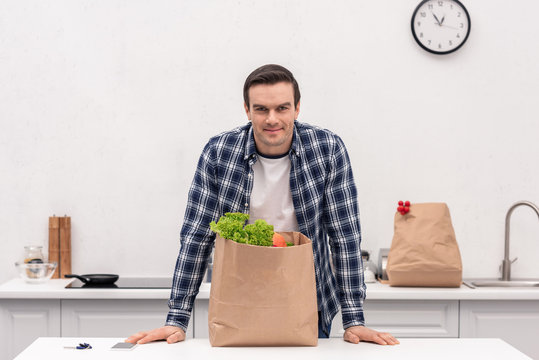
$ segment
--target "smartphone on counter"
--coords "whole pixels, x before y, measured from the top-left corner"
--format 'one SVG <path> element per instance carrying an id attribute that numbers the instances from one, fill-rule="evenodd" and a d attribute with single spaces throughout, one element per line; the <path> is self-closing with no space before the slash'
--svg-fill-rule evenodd
<path id="1" fill-rule="evenodd" d="M 117 343 L 111 347 L 111 350 L 130 350 L 134 348 L 137 344 L 130 343 L 126 342 L 119 342 Z"/>

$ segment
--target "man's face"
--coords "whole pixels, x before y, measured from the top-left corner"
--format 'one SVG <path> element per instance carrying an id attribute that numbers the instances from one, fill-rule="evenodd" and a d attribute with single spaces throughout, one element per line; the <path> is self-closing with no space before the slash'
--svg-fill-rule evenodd
<path id="1" fill-rule="evenodd" d="M 272 85 L 266 84 L 260 84 L 249 87 L 249 95 L 250 107 L 244 104 L 247 116 L 252 123 L 257 150 L 264 155 L 280 155 L 289 151 L 292 142 L 294 122 L 299 113 L 299 101 L 297 107 L 294 106 L 294 97 L 293 84 L 286 82 L 280 82 Z"/>

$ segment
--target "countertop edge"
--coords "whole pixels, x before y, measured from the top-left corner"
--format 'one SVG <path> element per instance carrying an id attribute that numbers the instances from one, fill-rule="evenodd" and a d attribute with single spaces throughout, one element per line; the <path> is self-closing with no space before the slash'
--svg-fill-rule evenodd
<path id="1" fill-rule="evenodd" d="M 53 279 L 46 283 L 37 285 L 27 284 L 21 279 L 14 279 L 0 285 L 0 299 L 56 299 L 60 300 L 69 299 L 128 299 L 135 300 L 156 299 L 168 300 L 170 296 L 170 289 L 68 289 L 64 288 L 73 280 L 65 279 Z M 471 289 L 463 285 L 459 288 L 428 288 L 394 287 L 378 283 L 368 283 L 366 300 L 386 300 L 390 301 L 413 300 L 539 300 L 539 288 L 481 288 Z M 209 299 L 211 283 L 203 283 L 197 296 L 198 300 Z"/>

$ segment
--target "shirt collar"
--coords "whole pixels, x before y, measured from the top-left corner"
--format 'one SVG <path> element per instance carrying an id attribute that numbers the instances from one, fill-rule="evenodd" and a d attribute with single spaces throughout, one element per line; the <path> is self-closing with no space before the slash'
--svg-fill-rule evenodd
<path id="1" fill-rule="evenodd" d="M 246 160 L 250 158 L 254 158 L 257 154 L 253 130 L 252 123 L 249 122 L 249 126 L 247 136 L 247 140 L 245 145 L 244 160 Z M 295 155 L 299 157 L 301 154 L 302 143 L 298 133 L 298 128 L 302 126 L 296 119 L 294 125 L 293 137 L 291 147 L 289 151 L 289 155 Z"/>

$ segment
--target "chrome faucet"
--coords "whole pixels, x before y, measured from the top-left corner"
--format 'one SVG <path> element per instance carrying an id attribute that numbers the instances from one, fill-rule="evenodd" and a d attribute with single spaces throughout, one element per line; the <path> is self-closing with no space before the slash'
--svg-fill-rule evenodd
<path id="1" fill-rule="evenodd" d="M 539 218 L 539 208 L 534 204 L 530 202 L 526 201 L 519 201 L 511 206 L 508 211 L 506 216 L 505 225 L 505 243 L 504 258 L 501 266 L 502 270 L 502 276 L 501 280 L 505 281 L 509 281 L 511 276 L 511 264 L 517 260 L 517 258 L 510 260 L 509 257 L 510 230 L 510 220 L 512 212 L 519 206 L 524 205 L 531 207 L 536 213 Z"/>

